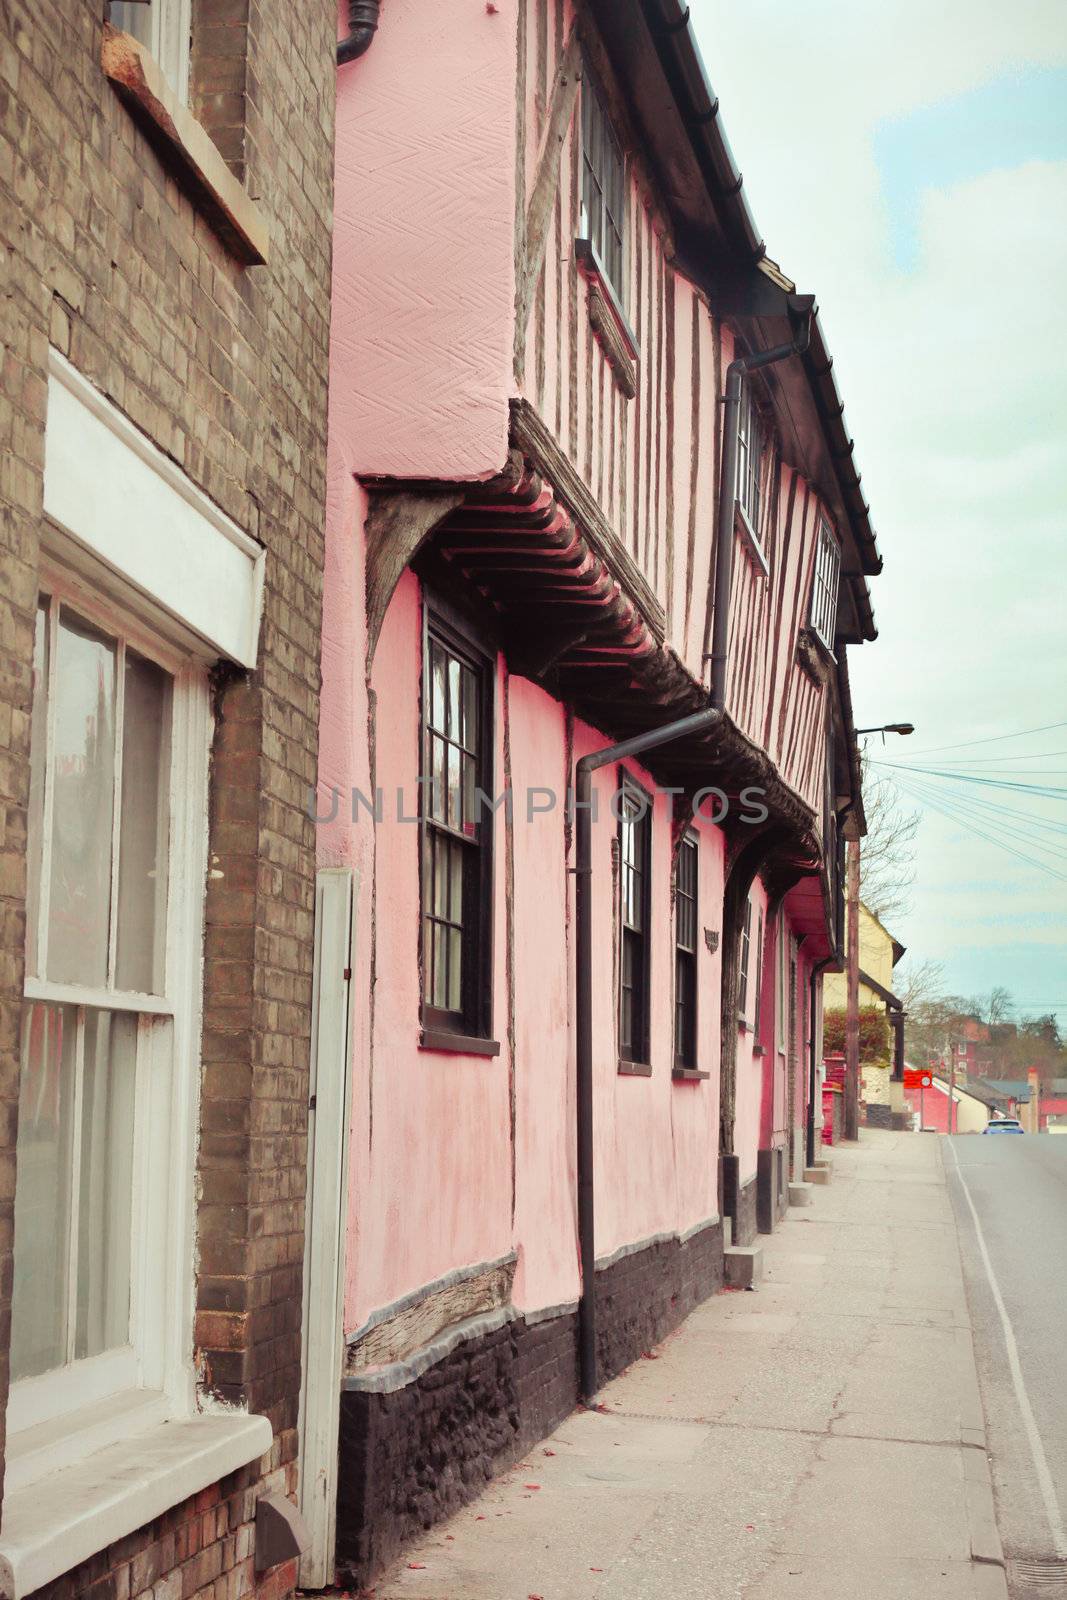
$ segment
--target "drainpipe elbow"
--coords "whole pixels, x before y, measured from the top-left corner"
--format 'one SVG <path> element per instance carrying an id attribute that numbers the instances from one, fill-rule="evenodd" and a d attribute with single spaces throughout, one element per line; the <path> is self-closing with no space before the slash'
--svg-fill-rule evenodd
<path id="1" fill-rule="evenodd" d="M 369 49 L 379 24 L 380 10 L 380 0 L 349 0 L 349 34 L 337 44 L 337 62 L 339 66 L 358 59 Z"/>

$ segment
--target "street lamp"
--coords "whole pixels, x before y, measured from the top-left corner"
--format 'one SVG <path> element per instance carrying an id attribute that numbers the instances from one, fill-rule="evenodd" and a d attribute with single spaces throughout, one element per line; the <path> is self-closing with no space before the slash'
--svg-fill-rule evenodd
<path id="1" fill-rule="evenodd" d="M 860 877 L 860 840 L 857 833 L 847 838 L 846 871 L 846 920 L 847 940 L 846 963 L 846 1057 L 844 1115 L 844 1135 L 846 1139 L 858 1139 L 859 1113 L 859 903 Z M 905 736 L 914 732 L 914 724 L 902 722 L 855 730 L 857 737 L 867 734 L 883 734 L 892 733 Z"/>

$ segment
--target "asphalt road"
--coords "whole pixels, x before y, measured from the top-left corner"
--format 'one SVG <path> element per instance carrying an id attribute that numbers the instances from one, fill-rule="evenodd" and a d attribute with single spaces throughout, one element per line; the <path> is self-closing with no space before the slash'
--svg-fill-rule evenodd
<path id="1" fill-rule="evenodd" d="M 998 1516 L 1013 1600 L 1067 1595 L 1067 1136 L 957 1136 L 946 1142 L 945 1165 L 958 1223 L 986 1422 Z"/>

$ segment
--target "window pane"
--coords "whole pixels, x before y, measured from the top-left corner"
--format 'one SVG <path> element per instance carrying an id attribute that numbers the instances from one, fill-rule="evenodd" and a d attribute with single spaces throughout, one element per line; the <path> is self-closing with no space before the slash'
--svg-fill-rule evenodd
<path id="1" fill-rule="evenodd" d="M 115 642 L 64 609 L 60 616 L 56 662 L 54 666 L 55 727 L 53 761 L 53 799 L 47 975 L 51 980 L 101 986 L 106 982 L 109 926 L 114 763 Z"/>
<path id="2" fill-rule="evenodd" d="M 431 696 L 430 719 L 431 727 L 443 732 L 446 728 L 445 705 L 445 661 L 444 654 L 440 646 L 431 641 Z"/>
<path id="3" fill-rule="evenodd" d="M 17 1155 L 11 1343 L 11 1375 L 12 1381 L 50 1371 L 66 1362 L 75 1066 L 76 1009 L 29 1003 L 24 1010 Z"/>
<path id="4" fill-rule="evenodd" d="M 86 1014 L 81 1126 L 81 1161 L 78 1222 L 78 1271 L 75 1358 L 80 1359 L 129 1343 L 132 1166 L 137 1029 L 136 1015 L 90 1011 Z"/>
<path id="5" fill-rule="evenodd" d="M 47 725 L 48 638 L 48 603 L 43 598 L 37 609 L 34 641 L 30 766 L 30 788 L 27 827 L 27 861 L 26 940 L 27 970 L 32 975 L 38 975 L 38 933 L 39 927 Z"/>
<path id="6" fill-rule="evenodd" d="M 445 760 L 447 747 L 442 739 L 431 734 L 431 774 L 430 815 L 436 820 L 443 822 L 446 818 L 446 806 L 447 802 Z"/>
<path id="7" fill-rule="evenodd" d="M 447 933 L 449 955 L 448 960 L 448 996 L 446 1004 L 448 1010 L 459 1013 L 462 1009 L 461 996 L 462 957 L 461 949 L 462 937 L 460 929 L 449 927 Z"/>
<path id="8" fill-rule="evenodd" d="M 451 744 L 447 745 L 447 820 L 449 825 L 458 829 L 461 825 L 461 791 L 460 752 L 457 746 Z"/>
<path id="9" fill-rule="evenodd" d="M 111 0 L 108 12 L 109 20 L 113 26 L 130 34 L 141 42 L 150 51 L 155 49 L 153 30 L 152 5 L 138 0 Z"/>
<path id="10" fill-rule="evenodd" d="M 445 919 L 448 915 L 448 841 L 443 835 L 434 833 L 432 843 L 434 879 L 432 901 L 433 913 L 435 917 Z"/>
<path id="11" fill-rule="evenodd" d="M 453 657 L 449 657 L 447 665 L 448 671 L 448 717 L 447 730 L 450 738 L 456 740 L 460 738 L 461 724 L 460 697 L 461 667 L 459 661 Z"/>
<path id="12" fill-rule="evenodd" d="M 463 884 L 464 852 L 463 847 L 453 843 L 449 847 L 451 857 L 450 866 L 450 899 L 449 914 L 451 922 L 462 926 L 463 918 Z"/>
<path id="13" fill-rule="evenodd" d="M 169 737 L 171 678 L 164 670 L 130 650 L 126 651 L 123 726 L 123 752 L 116 967 L 116 988 L 146 993 L 163 993 L 169 828 Z"/>

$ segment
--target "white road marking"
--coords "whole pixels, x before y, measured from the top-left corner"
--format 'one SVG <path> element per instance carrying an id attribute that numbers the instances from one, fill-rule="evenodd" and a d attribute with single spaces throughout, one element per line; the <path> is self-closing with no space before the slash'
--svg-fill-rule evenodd
<path id="1" fill-rule="evenodd" d="M 1002 1327 L 1009 1367 L 1018 1404 L 1027 1436 L 1036 1475 L 1043 1501 L 1056 1556 L 1067 1560 L 1067 1534 L 1057 1500 L 1053 1480 L 1023 1377 L 1015 1334 L 993 1267 L 978 1214 L 951 1140 L 946 1140 L 954 1161 L 959 1179 L 973 1219 L 979 1248 Z"/>

